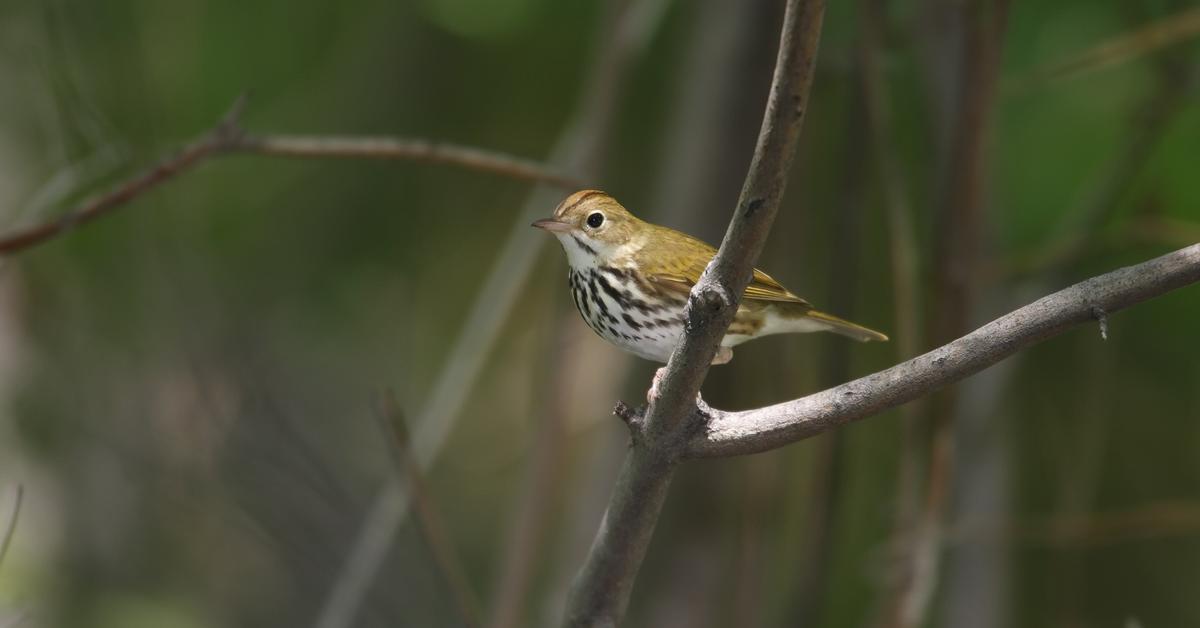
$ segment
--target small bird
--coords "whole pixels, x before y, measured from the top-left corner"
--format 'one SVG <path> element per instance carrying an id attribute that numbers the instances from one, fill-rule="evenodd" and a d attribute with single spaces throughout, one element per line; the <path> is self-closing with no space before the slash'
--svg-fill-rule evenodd
<path id="1" fill-rule="evenodd" d="M 576 306 L 585 321 L 598 335 L 626 351 L 652 361 L 666 363 L 684 331 L 684 308 L 690 291 L 717 252 L 712 246 L 681 232 L 639 220 L 606 192 L 582 189 L 560 202 L 552 217 L 535 221 L 532 226 L 548 231 L 560 241 L 569 262 L 569 286 Z M 820 311 L 756 268 L 732 323 L 722 341 L 712 364 L 725 364 L 732 359 L 732 347 L 755 338 L 778 333 L 829 331 L 861 341 L 887 341 L 886 335 Z"/>

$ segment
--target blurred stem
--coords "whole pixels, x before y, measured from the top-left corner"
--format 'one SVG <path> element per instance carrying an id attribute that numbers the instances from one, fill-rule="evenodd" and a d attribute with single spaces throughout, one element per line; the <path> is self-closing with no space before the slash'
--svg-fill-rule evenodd
<path id="1" fill-rule="evenodd" d="M 1149 94 L 1136 113 L 1121 144 L 1093 177 L 1091 186 L 1075 208 L 1066 213 L 1050 239 L 1035 252 L 1001 270 L 1006 274 L 1024 275 L 1038 272 L 1040 284 L 1056 279 L 1061 270 L 1073 263 L 1089 251 L 1089 245 L 1109 222 L 1122 200 L 1136 181 L 1136 176 L 1153 155 L 1179 113 L 1194 102 L 1191 98 L 1195 91 L 1199 64 L 1193 62 L 1178 66 L 1163 63 L 1160 69 L 1157 89 Z"/>
<path id="2" fill-rule="evenodd" d="M 891 121 L 889 90 L 881 69 L 882 32 L 884 19 L 882 0 L 859 0 L 859 57 L 860 77 L 873 165 L 883 191 L 893 286 L 893 300 L 897 328 L 893 339 L 899 359 L 908 359 L 915 355 L 921 346 L 918 305 L 919 286 L 918 271 L 918 250 L 912 211 L 903 182 L 907 180 L 894 151 L 894 134 Z"/>
<path id="3" fill-rule="evenodd" d="M 1058 425 L 1060 432 L 1054 440 L 1062 445 L 1061 450 L 1071 450 L 1071 455 L 1054 458 L 1056 483 L 1055 514 L 1061 517 L 1073 517 L 1090 510 L 1099 493 L 1113 412 L 1110 400 L 1104 395 L 1093 394 L 1082 396 L 1082 410 L 1071 413 L 1080 421 L 1067 420 Z M 1052 555 L 1050 571 L 1060 584 L 1055 598 L 1054 623 L 1059 626 L 1083 626 L 1089 603 L 1086 584 L 1087 562 L 1078 552 L 1060 551 Z M 1105 343 L 1087 343 L 1080 353 L 1082 360 L 1076 375 L 1083 385 L 1098 390 L 1111 390 L 1116 383 L 1113 377 L 1115 362 L 1104 358 L 1112 349 Z"/>
<path id="4" fill-rule="evenodd" d="M 746 460 L 741 473 L 741 499 L 737 505 L 740 512 L 739 530 L 734 567 L 727 577 L 733 580 L 731 598 L 733 615 L 740 626 L 762 625 L 766 606 L 764 598 L 769 584 L 765 577 L 765 550 L 764 529 L 770 518 L 770 511 L 782 487 L 779 481 L 779 459 L 770 457 L 757 457 Z M 678 592 L 674 601 L 676 608 L 694 608 L 699 616 L 714 621 L 723 605 L 718 598 L 723 590 L 718 584 L 701 592 L 686 583 L 682 591 Z M 710 599 L 703 602 L 696 599 L 698 593 Z M 689 625 L 684 622 L 676 622 L 680 625 Z"/>
<path id="5" fill-rule="evenodd" d="M 1030 76 L 1017 82 L 1005 91 L 1011 94 L 1019 94 L 1050 82 L 1079 76 L 1154 53 L 1164 48 L 1183 43 L 1200 36 L 1200 7 L 1192 7 L 1171 16 L 1114 37 L 1033 72 Z"/>
<path id="6" fill-rule="evenodd" d="M 415 432 L 414 451 L 421 468 L 428 468 L 438 456 L 484 364 L 486 358 L 532 270 L 546 238 L 527 226 L 560 199 L 558 193 L 541 186 L 535 189 L 516 218 L 482 286 L 421 411 Z M 597 167 L 631 62 L 644 51 L 664 15 L 667 0 L 637 0 L 622 8 L 611 22 L 602 25 L 596 46 L 597 51 L 571 122 L 561 134 L 552 153 L 551 163 L 563 164 L 566 171 L 590 174 Z M 318 628 L 343 628 L 351 624 L 386 556 L 395 533 L 405 518 L 408 504 L 402 481 L 394 475 L 376 496 L 345 561 L 332 584 L 330 592 L 315 623 Z"/>
<path id="7" fill-rule="evenodd" d="M 845 450 L 842 431 L 835 430 L 814 441 L 812 466 L 809 471 L 811 486 L 808 521 L 803 538 L 798 567 L 798 581 L 790 625 L 820 626 L 830 581 L 832 548 L 837 530 L 835 519 L 841 492 Z M 867 164 L 868 117 L 862 83 L 851 83 L 850 108 L 846 120 L 846 152 L 843 167 L 843 183 L 839 196 L 843 201 L 832 222 L 829 252 L 829 286 L 826 300 L 832 312 L 851 320 L 855 319 L 861 261 L 860 256 L 864 215 L 865 193 L 869 171 Z M 820 381 L 822 388 L 833 387 L 850 379 L 850 344 L 840 337 L 828 336 L 823 339 L 822 371 Z M 862 69 L 857 67 L 850 71 L 857 73 Z"/>
<path id="8" fill-rule="evenodd" d="M 406 138 L 384 137 L 294 136 L 280 135 L 250 135 L 239 124 L 247 99 L 242 95 L 214 128 L 172 155 L 164 158 L 143 172 L 122 182 L 111 190 L 81 203 L 56 219 L 0 235 L 0 255 L 11 255 L 53 239 L 135 200 L 139 196 L 214 157 L 238 153 L 311 158 L 346 158 L 408 160 L 447 164 L 529 181 L 549 183 L 566 188 L 580 187 L 580 180 L 533 161 L 481 149 Z"/>
<path id="9" fill-rule="evenodd" d="M 0 539 L 0 565 L 2 565 L 9 549 L 17 527 L 23 502 L 24 490 L 23 485 L 19 484 L 15 488 L 13 507 L 3 535 Z"/>
<path id="10" fill-rule="evenodd" d="M 1091 184 L 1075 206 L 1063 212 L 1058 229 L 1051 231 L 1046 244 L 1028 259 L 1022 271 L 1038 273 L 1014 284 L 1012 275 L 1004 276 L 1011 282 L 992 292 L 986 307 L 990 310 L 1006 310 L 1067 280 L 1067 269 L 1084 255 L 1094 252 L 1093 242 L 1098 242 L 1136 177 L 1149 160 L 1195 85 L 1195 61 L 1182 53 L 1157 57 L 1158 88 L 1146 94 L 1111 155 L 1090 178 Z M 1007 483 L 1013 472 L 1005 467 L 1012 458 L 1008 445 L 1006 418 L 995 410 L 1008 391 L 1014 373 L 1021 372 L 1024 355 L 982 374 L 964 389 L 970 401 L 959 406 L 958 437 L 963 452 L 958 459 L 970 462 L 957 477 L 958 506 L 951 519 L 955 526 L 970 526 L 974 520 L 1002 521 L 1010 510 Z M 986 616 L 993 625 L 1004 625 L 1005 588 L 1012 580 L 1005 575 L 1012 552 L 1006 545 L 1020 539 L 1000 537 L 991 543 L 958 545 L 948 559 L 948 587 L 943 598 L 941 621 L 954 626 Z M 1085 438 L 1072 438 L 1074 457 L 1086 462 L 1090 445 L 1105 429 L 1101 422 L 1088 430 Z M 1074 578 L 1066 577 L 1060 604 L 1071 605 Z M 994 270 L 984 281 L 1001 279 Z M 1199 241 L 1185 238 L 1177 246 Z"/>
<path id="11" fill-rule="evenodd" d="M 889 250 L 894 313 L 896 324 L 894 339 L 897 356 L 902 361 L 916 356 L 922 344 L 918 307 L 919 284 L 917 243 L 912 212 L 904 185 L 905 175 L 895 154 L 889 90 L 881 68 L 882 45 L 885 16 L 883 0 L 858 0 L 860 78 L 874 168 L 883 192 Z M 900 407 L 901 433 L 893 534 L 896 541 L 904 540 L 914 528 L 918 504 L 918 480 L 924 467 L 922 452 L 926 447 L 918 418 L 924 414 L 927 402 L 923 399 Z"/>
<path id="12" fill-rule="evenodd" d="M 511 516 L 502 545 L 502 557 L 496 575 L 487 625 L 491 628 L 510 628 L 526 625 L 524 610 L 537 563 L 546 553 L 548 524 L 556 499 L 563 486 L 566 456 L 567 374 L 566 363 L 569 358 L 567 318 L 561 315 L 561 307 L 555 307 L 554 332 L 539 364 L 551 367 L 540 371 L 534 398 L 539 400 L 535 426 L 535 441 L 522 483 L 524 490 Z"/>
<path id="13" fill-rule="evenodd" d="M 429 492 L 423 476 L 423 471 L 411 452 L 411 440 L 399 406 L 392 391 L 384 391 L 380 397 L 377 414 L 383 433 L 389 435 L 398 473 L 404 476 L 419 528 L 433 555 L 435 564 L 453 595 L 462 620 L 466 626 L 478 626 L 480 614 L 477 597 L 473 591 L 444 521 Z"/>
<path id="14" fill-rule="evenodd" d="M 999 70 L 1001 42 L 1006 24 L 1007 0 L 976 0 L 961 13 L 961 25 L 946 34 L 962 29 L 965 48 L 965 62 L 953 79 L 957 84 L 955 116 L 951 128 L 950 158 L 938 188 L 946 191 L 935 235 L 932 302 L 938 306 L 931 316 L 927 337 L 936 347 L 969 331 L 979 274 L 977 270 L 982 244 L 987 138 Z M 953 475 L 954 415 L 958 399 L 953 387 L 931 397 L 927 462 L 915 526 L 910 537 L 903 529 L 897 531 L 908 547 L 897 585 L 885 606 L 886 625 L 907 628 L 922 625 L 938 584 L 942 526 L 949 505 Z M 904 491 L 914 497 L 919 491 Z"/>
<path id="15" fill-rule="evenodd" d="M 761 121 L 762 95 L 769 84 L 773 51 L 762 45 L 763 38 L 773 37 L 779 26 L 778 0 L 696 0 L 696 22 L 679 76 L 679 82 L 666 124 L 664 147 L 650 204 L 655 221 L 693 234 L 716 233 L 725 226 L 725 208 L 741 187 L 744 164 L 748 162 L 753 150 L 753 137 Z"/>
<path id="16" fill-rule="evenodd" d="M 1175 536 L 1194 537 L 1200 530 L 1200 502 L 1192 500 L 1165 500 L 1145 504 L 1128 509 L 1104 512 L 1077 512 L 1030 518 L 1007 524 L 1002 522 L 956 526 L 947 531 L 946 542 L 952 545 L 990 543 L 1019 543 L 1029 547 L 1056 549 L 1082 549 Z"/>

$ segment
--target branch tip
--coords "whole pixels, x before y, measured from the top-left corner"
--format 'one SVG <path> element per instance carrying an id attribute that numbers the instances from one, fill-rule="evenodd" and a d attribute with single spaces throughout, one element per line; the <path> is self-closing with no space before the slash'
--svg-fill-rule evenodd
<path id="1" fill-rule="evenodd" d="M 247 134 L 241 125 L 241 119 L 248 104 L 250 93 L 246 91 L 239 94 L 213 130 L 212 135 L 219 144 L 230 147 Z"/>
<path id="2" fill-rule="evenodd" d="M 646 407 L 634 407 L 630 406 L 623 401 L 618 400 L 613 409 L 613 414 L 621 419 L 626 425 L 630 432 L 631 438 L 635 445 L 641 441 L 641 437 L 644 430 L 644 416 L 646 411 Z"/>

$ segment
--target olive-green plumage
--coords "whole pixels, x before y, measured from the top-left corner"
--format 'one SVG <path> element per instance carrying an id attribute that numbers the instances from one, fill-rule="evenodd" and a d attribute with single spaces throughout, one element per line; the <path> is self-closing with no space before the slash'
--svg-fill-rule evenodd
<path id="1" fill-rule="evenodd" d="M 552 218 L 535 222 L 535 226 L 551 231 L 562 243 L 571 267 L 571 287 L 581 314 L 597 333 L 621 347 L 647 358 L 665 362 L 682 330 L 682 311 L 687 295 L 717 252 L 711 245 L 678 231 L 638 219 L 610 196 L 594 189 L 574 193 L 558 205 Z M 755 269 L 736 316 L 722 344 L 725 349 L 717 356 L 720 363 L 732 357 L 730 347 L 753 338 L 776 333 L 829 330 L 861 341 L 888 340 L 883 334 L 817 310 L 762 271 Z"/>

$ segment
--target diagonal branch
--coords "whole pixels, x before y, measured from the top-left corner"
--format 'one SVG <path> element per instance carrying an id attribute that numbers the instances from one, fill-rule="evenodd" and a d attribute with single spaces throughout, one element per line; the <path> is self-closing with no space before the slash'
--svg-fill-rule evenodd
<path id="1" fill-rule="evenodd" d="M 812 80 L 825 4 L 824 0 L 788 0 L 771 89 L 753 158 L 735 212 L 719 252 L 692 291 L 686 310 L 686 334 L 667 364 L 659 398 L 649 407 L 643 430 L 622 466 L 608 509 L 585 562 L 570 591 L 564 623 L 574 626 L 616 626 L 627 608 L 635 578 L 647 550 L 675 468 L 687 445 L 687 432 L 697 424 L 687 419 L 695 414 L 697 394 L 720 341 L 731 322 L 779 206 L 802 124 Z"/>
<path id="2" fill-rule="evenodd" d="M 1077 325 L 1095 320 L 1102 321 L 1109 314 L 1185 286 L 1200 281 L 1200 244 L 1195 244 L 1149 261 L 1091 278 L 1029 304 L 939 348 L 888 369 L 806 397 L 758 409 L 739 412 L 726 412 L 708 409 L 710 420 L 707 433 L 693 438 L 687 454 L 693 457 L 733 456 L 767 451 L 817 435 L 846 423 L 871 416 L 900 405 L 983 370 L 1022 349 L 1059 334 Z"/>
<path id="3" fill-rule="evenodd" d="M 385 390 L 380 397 L 377 415 L 383 433 L 391 438 L 393 445 L 391 449 L 398 472 L 405 477 L 419 527 L 433 557 L 435 565 L 452 593 L 463 624 L 467 626 L 478 626 L 480 614 L 479 605 L 454 544 L 450 538 L 440 510 L 431 495 L 422 469 L 412 450 L 412 440 L 394 393 L 390 390 Z"/>
<path id="4" fill-rule="evenodd" d="M 356 137 L 334 136 L 251 135 L 239 125 L 247 97 L 241 96 L 215 127 L 173 154 L 163 158 L 146 170 L 120 183 L 111 190 L 83 202 L 58 218 L 0 235 L 0 256 L 12 255 L 52 239 L 132 201 L 142 194 L 214 157 L 239 153 L 304 158 L 341 158 L 424 161 L 492 173 L 527 181 L 548 183 L 566 188 L 576 188 L 582 185 L 579 180 L 534 161 L 476 148 L 439 143 L 420 139 L 373 136 Z"/>

